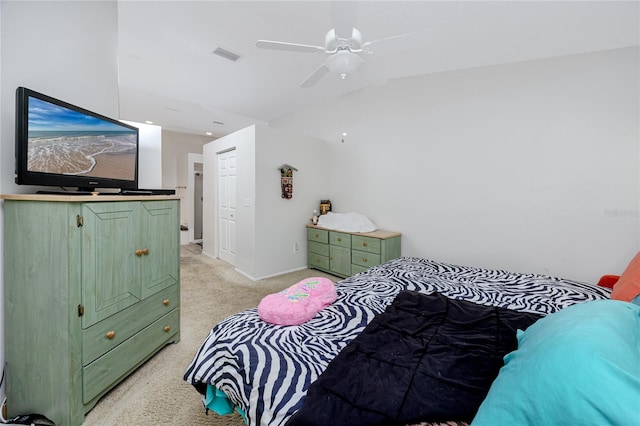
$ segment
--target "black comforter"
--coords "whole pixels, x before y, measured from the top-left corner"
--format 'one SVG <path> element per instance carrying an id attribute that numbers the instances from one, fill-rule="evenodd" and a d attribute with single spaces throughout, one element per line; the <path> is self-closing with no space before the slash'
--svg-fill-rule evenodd
<path id="1" fill-rule="evenodd" d="M 309 388 L 303 407 L 291 417 L 286 426 L 311 425 L 388 425 L 414 423 L 422 421 L 436 422 L 454 420 L 471 421 L 503 363 L 503 357 L 517 347 L 516 329 L 525 329 L 541 316 L 533 314 L 480 305 L 466 301 L 450 299 L 438 293 L 424 294 L 403 290 L 385 311 L 373 319 L 363 332 L 338 354 L 321 375 Z"/>

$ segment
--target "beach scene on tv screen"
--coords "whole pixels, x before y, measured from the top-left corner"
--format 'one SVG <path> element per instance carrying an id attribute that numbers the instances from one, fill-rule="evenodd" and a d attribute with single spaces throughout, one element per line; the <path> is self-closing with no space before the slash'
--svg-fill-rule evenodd
<path id="1" fill-rule="evenodd" d="M 136 154 L 137 144 L 136 132 L 124 126 L 38 99 L 30 96 L 29 103 L 27 166 L 28 171 L 37 172 L 106 178 L 133 181 L 135 177 Z"/>

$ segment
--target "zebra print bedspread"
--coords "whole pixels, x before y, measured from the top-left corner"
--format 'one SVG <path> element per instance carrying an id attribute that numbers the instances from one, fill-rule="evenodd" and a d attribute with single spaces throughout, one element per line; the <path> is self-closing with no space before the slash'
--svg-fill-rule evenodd
<path id="1" fill-rule="evenodd" d="M 608 298 L 611 291 L 593 285 L 546 276 L 460 266 L 411 257 L 403 257 L 391 261 L 336 283 L 338 298 L 334 304 L 322 310 L 311 320 L 299 326 L 277 326 L 262 321 L 254 308 L 229 317 L 214 327 L 200 348 L 183 378 L 193 385 L 210 384 L 220 389 L 245 413 L 249 425 L 283 425 L 295 411 L 302 406 L 308 387 L 322 372 L 339 351 L 355 338 L 376 315 L 383 312 L 401 290 L 413 290 L 428 294 L 437 291 L 451 298 L 534 313 L 548 314 L 578 302 Z"/>

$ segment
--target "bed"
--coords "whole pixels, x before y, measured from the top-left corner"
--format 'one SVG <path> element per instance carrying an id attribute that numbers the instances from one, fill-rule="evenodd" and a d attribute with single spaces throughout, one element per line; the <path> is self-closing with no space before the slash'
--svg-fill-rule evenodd
<path id="1" fill-rule="evenodd" d="M 450 311 L 464 311 L 472 304 L 481 317 L 487 313 L 504 320 L 504 328 L 510 337 L 498 336 L 505 343 L 500 352 L 494 351 L 492 356 L 502 364 L 502 357 L 516 349 L 520 343 L 521 331 L 543 318 L 573 305 L 609 299 L 611 290 L 594 285 L 547 276 L 461 266 L 414 257 L 401 257 L 335 283 L 338 299 L 306 323 L 296 326 L 278 326 L 261 321 L 255 308 L 231 316 L 214 327 L 200 347 L 183 376 L 202 396 L 206 408 L 222 413 L 238 409 L 248 425 L 315 424 L 310 421 L 318 412 L 308 411 L 311 399 L 307 394 L 311 390 L 315 400 L 326 400 L 329 393 L 352 387 L 353 382 L 337 383 L 346 368 L 337 362 L 367 335 L 380 335 L 380 331 L 372 330 L 383 316 L 395 315 L 397 303 L 408 303 L 419 311 L 431 311 L 434 304 L 446 305 Z M 436 417 L 393 417 L 360 424 L 398 424 L 453 421 L 470 422 L 502 365 L 490 367 L 477 394 L 472 394 L 471 412 L 466 405 L 464 415 L 448 417 L 449 412 L 440 412 Z M 398 385 L 393 383 L 388 386 L 371 386 L 380 394 L 371 403 L 375 406 L 388 397 L 389 388 Z M 457 403 L 466 401 L 466 397 L 448 396 Z M 460 371 L 459 365 L 448 365 L 449 370 Z M 322 378 L 328 370 L 335 374 L 328 379 Z M 329 409 L 319 404 L 316 408 L 321 413 Z M 362 363 L 351 359 L 346 365 Z M 462 333 L 469 329 L 466 325 L 459 328 Z M 376 374 L 357 373 L 361 377 Z M 342 415 L 330 414 L 334 420 Z M 425 354 L 418 357 L 423 364 Z M 451 393 L 438 391 L 437 395 Z M 441 328 L 434 333 L 442 334 Z M 426 404 L 419 400 L 418 406 Z"/>

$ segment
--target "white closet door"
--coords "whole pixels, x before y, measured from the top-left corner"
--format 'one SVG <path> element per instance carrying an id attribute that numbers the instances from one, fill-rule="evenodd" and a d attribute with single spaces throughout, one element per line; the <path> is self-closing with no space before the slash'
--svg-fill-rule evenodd
<path id="1" fill-rule="evenodd" d="M 223 260 L 235 266 L 236 244 L 236 215 L 237 211 L 236 200 L 236 149 L 218 154 L 218 239 L 218 257 Z"/>

